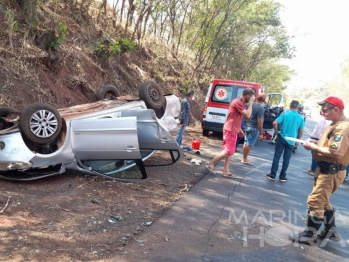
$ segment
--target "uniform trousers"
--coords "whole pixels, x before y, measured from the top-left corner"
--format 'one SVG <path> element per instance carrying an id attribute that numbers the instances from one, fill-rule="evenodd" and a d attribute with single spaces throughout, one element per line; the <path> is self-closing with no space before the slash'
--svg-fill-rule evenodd
<path id="1" fill-rule="evenodd" d="M 344 180 L 346 175 L 346 170 L 342 170 L 335 174 L 322 174 L 320 171 L 319 166 L 315 172 L 312 192 L 309 195 L 307 201 L 308 207 L 310 211 L 311 216 L 323 217 L 325 209 L 327 210 L 331 210 L 333 209 L 329 201 L 330 196 L 333 194 Z"/>

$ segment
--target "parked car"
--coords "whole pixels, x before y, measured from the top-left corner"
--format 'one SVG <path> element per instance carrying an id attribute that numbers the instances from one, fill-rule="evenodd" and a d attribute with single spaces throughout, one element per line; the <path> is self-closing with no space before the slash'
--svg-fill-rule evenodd
<path id="1" fill-rule="evenodd" d="M 273 129 L 273 123 L 278 116 L 284 112 L 283 97 L 284 96 L 280 93 L 269 93 L 267 97 L 264 107 L 264 117 L 263 128 L 264 130 L 268 130 Z"/>
<path id="2" fill-rule="evenodd" d="M 304 109 L 303 111 L 305 114 L 305 116 L 311 117 L 311 109 Z"/>
<path id="3" fill-rule="evenodd" d="M 121 181 L 133 181 L 147 178 L 144 161 L 151 157 L 156 151 L 160 150 L 162 154 L 156 164 L 158 166 L 174 164 L 180 157 L 180 151 L 177 144 L 169 132 L 177 128 L 177 123 L 175 119 L 179 114 L 180 108 L 180 99 L 173 95 L 164 95 L 162 89 L 154 82 L 148 81 L 139 86 L 139 100 L 128 96 L 120 97 L 120 93 L 115 86 L 102 86 L 97 93 L 97 102 L 58 109 L 46 103 L 34 103 L 20 113 L 16 109 L 8 107 L 0 107 L 0 178 L 17 181 L 27 181 L 62 174 L 67 170 L 71 170 L 93 175 L 98 175 Z M 135 177 L 134 172 L 122 172 L 134 166 L 138 166 L 139 171 Z"/>

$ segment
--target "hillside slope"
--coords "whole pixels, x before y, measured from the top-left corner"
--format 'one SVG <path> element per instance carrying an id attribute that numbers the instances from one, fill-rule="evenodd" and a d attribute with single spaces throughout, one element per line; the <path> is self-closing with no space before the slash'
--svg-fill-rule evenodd
<path id="1" fill-rule="evenodd" d="M 2 10 L 8 11 L 0 13 L 0 20 L 3 28 L 9 28 L 0 32 L 0 104 L 21 110 L 33 102 L 46 102 L 59 107 L 63 107 L 95 101 L 95 93 L 103 85 L 107 84 L 114 85 L 124 94 L 138 95 L 138 85 L 147 80 L 154 80 L 163 88 L 165 93 L 173 93 L 181 97 L 188 88 L 193 88 L 196 92 L 192 113 L 193 120 L 200 120 L 202 111 L 204 95 L 201 89 L 207 90 L 209 82 L 201 88 L 194 84 L 193 80 L 186 78 L 192 71 L 189 58 L 174 58 L 167 50 L 166 45 L 154 44 L 154 40 L 149 39 L 148 43 L 138 44 L 135 52 L 122 52 L 114 56 L 104 57 L 96 55 L 96 48 L 99 44 L 110 41 L 111 35 L 127 37 L 122 28 L 109 26 L 110 17 L 97 18 L 92 6 L 87 16 L 83 16 L 74 20 L 66 12 L 66 7 L 63 3 L 53 7 L 43 3 L 38 10 L 38 17 L 39 25 L 36 32 L 31 32 L 26 24 L 21 8 L 10 0 L 6 7 L 2 6 Z M 65 26 L 64 36 L 58 44 L 48 47 L 47 43 L 51 43 L 62 31 L 62 25 Z M 12 21 L 9 15 L 8 10 L 14 11 Z"/>

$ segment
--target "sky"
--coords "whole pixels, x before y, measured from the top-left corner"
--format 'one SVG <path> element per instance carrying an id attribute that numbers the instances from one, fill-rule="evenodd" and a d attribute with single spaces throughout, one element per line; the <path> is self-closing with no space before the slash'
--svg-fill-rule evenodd
<path id="1" fill-rule="evenodd" d="M 286 64 L 296 71 L 297 76 L 293 76 L 291 81 L 286 84 L 292 88 L 312 86 L 323 86 L 325 83 L 333 81 L 340 73 L 340 66 L 349 55 L 349 17 L 348 13 L 349 9 L 349 0 L 275 0 L 284 6 L 283 10 L 279 15 L 290 36 L 294 36 L 290 42 L 296 49 L 295 53 L 296 57 L 291 60 L 281 61 Z"/>

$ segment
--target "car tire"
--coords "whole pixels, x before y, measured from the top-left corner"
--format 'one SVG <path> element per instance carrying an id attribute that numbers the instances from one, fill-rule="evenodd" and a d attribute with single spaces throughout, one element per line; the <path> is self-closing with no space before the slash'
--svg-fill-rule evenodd
<path id="1" fill-rule="evenodd" d="M 0 117 L 6 117 L 8 113 L 19 112 L 17 109 L 9 107 L 0 107 Z"/>
<path id="2" fill-rule="evenodd" d="M 165 99 L 163 91 L 160 87 L 159 85 L 152 81 L 146 81 L 139 86 L 139 98 L 144 101 L 147 107 L 147 108 L 155 110 L 161 109 L 165 104 Z"/>
<path id="3" fill-rule="evenodd" d="M 203 136 L 208 136 L 209 132 L 209 130 L 202 129 L 204 130 L 202 132 Z"/>
<path id="4" fill-rule="evenodd" d="M 117 97 L 121 96 L 121 94 L 119 90 L 115 86 L 111 85 L 103 85 L 98 91 L 96 95 L 96 97 L 97 101 L 106 99 L 108 100 L 112 100 L 116 98 Z"/>
<path id="5" fill-rule="evenodd" d="M 19 122 L 19 126 L 22 133 L 26 138 L 32 142 L 39 144 L 46 144 L 51 142 L 55 140 L 59 134 L 61 130 L 62 126 L 62 119 L 57 109 L 49 104 L 43 103 L 34 103 L 26 108 L 21 114 Z"/>

